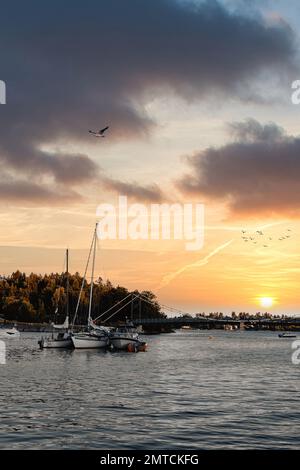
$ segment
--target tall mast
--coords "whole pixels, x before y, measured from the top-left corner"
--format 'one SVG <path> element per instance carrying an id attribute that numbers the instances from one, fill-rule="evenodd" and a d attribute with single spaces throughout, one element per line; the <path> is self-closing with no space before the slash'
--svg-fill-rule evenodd
<path id="1" fill-rule="evenodd" d="M 139 319 L 141 323 L 142 309 L 142 300 L 143 299 L 139 298 Z"/>
<path id="2" fill-rule="evenodd" d="M 69 318 L 69 251 L 70 250 L 66 249 L 66 278 L 67 276 L 66 289 L 67 303 L 66 310 L 67 318 Z"/>
<path id="3" fill-rule="evenodd" d="M 93 249 L 93 256 L 92 265 L 91 280 L 90 297 L 89 302 L 88 321 L 88 326 L 90 325 L 91 315 L 92 306 L 93 288 L 94 275 L 95 261 L 96 249 L 97 229 L 97 222 L 96 225 L 94 233 L 93 244 L 94 242 Z"/>
<path id="4" fill-rule="evenodd" d="M 131 321 L 133 321 L 134 305 L 134 297 L 132 293 L 131 300 Z"/>

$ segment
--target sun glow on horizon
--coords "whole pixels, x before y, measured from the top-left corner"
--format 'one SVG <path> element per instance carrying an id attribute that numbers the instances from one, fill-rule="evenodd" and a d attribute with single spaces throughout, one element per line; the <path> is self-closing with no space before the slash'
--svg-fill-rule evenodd
<path id="1" fill-rule="evenodd" d="M 273 306 L 274 302 L 274 298 L 270 297 L 261 297 L 258 299 L 261 306 L 265 308 L 269 308 Z"/>

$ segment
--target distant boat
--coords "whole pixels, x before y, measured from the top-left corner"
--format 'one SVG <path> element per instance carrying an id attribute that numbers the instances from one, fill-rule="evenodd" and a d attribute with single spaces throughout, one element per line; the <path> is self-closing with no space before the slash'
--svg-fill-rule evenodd
<path id="1" fill-rule="evenodd" d="M 20 333 L 15 326 L 11 328 L 0 328 L 0 337 L 2 338 L 4 337 L 9 338 L 15 338 L 20 337 Z"/>
<path id="2" fill-rule="evenodd" d="M 228 324 L 224 325 L 223 329 L 226 331 L 232 331 L 234 329 L 233 325 L 229 325 Z"/>
<path id="3" fill-rule="evenodd" d="M 287 333 L 281 333 L 283 334 L 278 334 L 278 337 L 281 338 L 296 338 L 297 336 L 298 335 Z"/>
<path id="4" fill-rule="evenodd" d="M 99 349 L 107 347 L 109 343 L 109 336 L 107 328 L 99 327 L 95 325 L 91 317 L 93 296 L 94 273 L 95 263 L 97 235 L 97 223 L 96 225 L 88 258 L 86 270 L 85 274 L 86 274 L 91 252 L 93 252 L 91 280 L 89 303 L 88 317 L 87 324 L 87 331 L 85 331 L 72 335 L 72 342 L 75 349 Z M 79 302 L 85 280 L 85 276 L 84 276 L 80 293 L 79 298 Z"/>
<path id="5" fill-rule="evenodd" d="M 51 349 L 55 348 L 64 349 L 68 349 L 73 347 L 72 339 L 71 338 L 72 334 L 69 328 L 69 251 L 67 248 L 66 253 L 66 275 L 67 281 L 66 292 L 67 302 L 66 313 L 66 317 L 64 323 L 59 325 L 52 324 L 52 328 L 60 330 L 57 334 L 50 336 L 41 338 L 38 343 L 41 349 Z"/>

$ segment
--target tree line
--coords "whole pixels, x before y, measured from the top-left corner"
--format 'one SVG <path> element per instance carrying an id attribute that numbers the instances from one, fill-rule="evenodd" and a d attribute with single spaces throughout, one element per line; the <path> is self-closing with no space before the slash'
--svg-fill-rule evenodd
<path id="1" fill-rule="evenodd" d="M 224 314 L 221 312 L 199 313 L 195 314 L 195 318 L 204 317 L 221 320 L 223 319 L 244 320 L 250 320 L 271 319 L 269 320 L 276 319 L 284 319 L 289 318 L 288 316 L 283 314 L 281 315 L 272 314 L 268 312 L 258 312 L 254 313 L 244 312 L 239 312 L 237 313 L 233 311 L 230 315 Z"/>
<path id="2" fill-rule="evenodd" d="M 67 282 L 69 282 L 69 309 L 71 322 L 74 315 L 83 279 L 79 273 L 69 274 L 68 279 L 65 274 L 54 273 L 42 275 L 33 273 L 27 274 L 17 271 L 8 276 L 1 276 L 0 281 L 0 315 L 4 320 L 34 323 L 42 323 L 46 322 L 63 323 L 66 315 L 67 307 Z M 102 278 L 98 278 L 93 285 L 92 319 L 97 317 L 130 294 L 129 290 L 121 286 L 114 286 L 108 279 L 105 283 Z M 133 306 L 129 305 L 112 317 L 112 322 L 124 321 L 126 316 L 130 319 L 140 318 L 155 318 L 164 316 L 154 294 L 150 291 L 141 291 L 135 290 L 131 294 L 139 295 L 151 302 L 134 300 Z M 86 282 L 82 291 L 81 295 L 76 323 L 85 324 L 87 320 L 89 297 L 91 285 Z M 101 321 L 107 319 L 119 306 L 102 316 Z M 130 296 L 125 303 L 130 300 Z"/>

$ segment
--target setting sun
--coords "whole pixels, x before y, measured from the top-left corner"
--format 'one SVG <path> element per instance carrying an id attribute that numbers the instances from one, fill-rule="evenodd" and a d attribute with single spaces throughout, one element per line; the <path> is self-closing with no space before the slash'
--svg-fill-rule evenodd
<path id="1" fill-rule="evenodd" d="M 261 297 L 259 300 L 261 306 L 267 308 L 273 307 L 272 306 L 274 302 L 274 299 L 270 297 Z"/>

